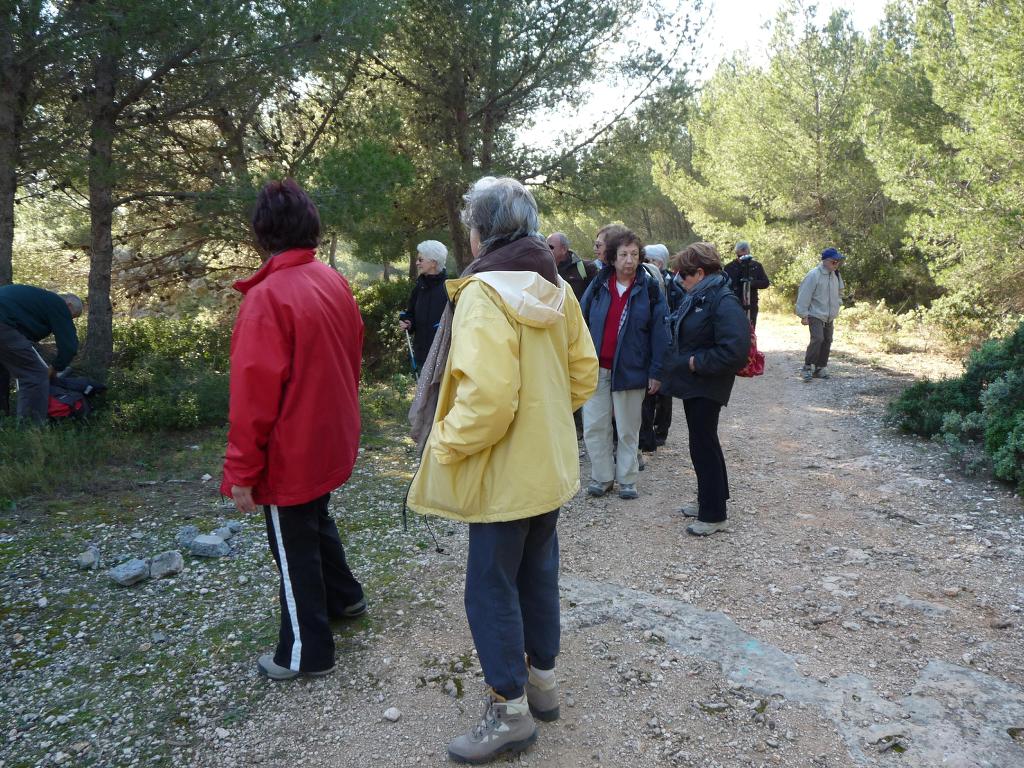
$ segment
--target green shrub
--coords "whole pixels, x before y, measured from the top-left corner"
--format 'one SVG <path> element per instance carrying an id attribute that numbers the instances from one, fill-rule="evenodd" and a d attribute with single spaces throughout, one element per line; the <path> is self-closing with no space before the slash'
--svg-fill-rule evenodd
<path id="1" fill-rule="evenodd" d="M 882 299 L 876 305 L 869 302 L 859 302 L 842 312 L 843 324 L 876 337 L 878 343 L 885 352 L 892 352 L 898 348 L 898 334 L 902 327 L 902 318 L 894 312 L 886 305 L 886 301 Z"/>
<path id="2" fill-rule="evenodd" d="M 413 284 L 412 280 L 379 281 L 354 292 L 364 322 L 363 377 L 376 381 L 383 381 L 394 375 L 411 371 L 410 355 L 405 334 L 398 326 L 398 314 L 406 309 Z"/>
<path id="3" fill-rule="evenodd" d="M 965 285 L 962 289 L 950 292 L 934 300 L 924 314 L 926 324 L 938 330 L 946 342 L 956 349 L 965 350 L 993 337 L 1004 337 L 1023 321 L 1019 315 L 1006 314 L 993 305 L 985 288 L 979 285 Z"/>
<path id="4" fill-rule="evenodd" d="M 154 317 L 118 323 L 115 327 L 115 360 L 109 383 L 112 422 L 119 428 L 132 431 L 179 430 L 226 423 L 228 410 L 228 377 L 231 328 L 228 317 L 199 316 L 186 318 L 166 318 Z"/>
<path id="5" fill-rule="evenodd" d="M 1019 490 L 1024 490 L 1024 412 L 1020 412 L 1017 416 L 1005 441 L 995 452 L 993 456 L 993 469 L 996 477 L 1015 484 Z"/>
<path id="6" fill-rule="evenodd" d="M 946 379 L 938 381 L 918 381 L 908 387 L 889 407 L 889 418 L 903 430 L 930 438 L 941 432 L 945 416 L 952 411 L 958 414 L 966 413 L 977 407 L 977 399 L 970 396 L 965 390 L 962 379 Z"/>
<path id="7" fill-rule="evenodd" d="M 909 386 L 889 407 L 889 416 L 901 429 L 941 440 L 957 458 L 970 461 L 970 467 L 980 466 L 981 461 L 976 454 L 983 448 L 991 463 L 994 475 L 1024 488 L 1024 322 L 1005 339 L 987 341 L 969 355 L 962 377 L 935 382 L 921 381 Z"/>

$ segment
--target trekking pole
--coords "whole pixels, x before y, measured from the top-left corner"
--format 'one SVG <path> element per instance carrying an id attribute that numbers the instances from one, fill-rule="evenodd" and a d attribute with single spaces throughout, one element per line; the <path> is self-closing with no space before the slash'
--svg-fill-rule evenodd
<path id="1" fill-rule="evenodd" d="M 417 367 L 411 335 L 407 327 L 405 332 L 412 370 L 414 376 L 418 381 L 419 372 Z M 404 321 L 408 320 L 408 313 L 403 311 L 399 315 L 400 320 Z"/>

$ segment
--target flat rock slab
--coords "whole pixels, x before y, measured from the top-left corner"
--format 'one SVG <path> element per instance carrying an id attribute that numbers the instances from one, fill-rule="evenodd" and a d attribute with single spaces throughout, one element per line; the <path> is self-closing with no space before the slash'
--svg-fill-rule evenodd
<path id="1" fill-rule="evenodd" d="M 230 554 L 230 546 L 219 536 L 209 534 L 196 536 L 192 541 L 189 548 L 193 555 L 201 557 L 221 557 Z"/>
<path id="2" fill-rule="evenodd" d="M 135 559 L 131 559 L 111 569 L 107 572 L 107 576 L 118 584 L 124 586 L 130 586 L 149 578 L 150 572 L 149 562 L 147 560 Z"/>
<path id="3" fill-rule="evenodd" d="M 893 701 L 877 695 L 869 678 L 853 674 L 821 682 L 801 674 L 795 658 L 741 630 L 727 615 L 615 585 L 564 576 L 561 580 L 562 595 L 570 601 L 570 609 L 562 615 L 567 628 L 584 628 L 613 620 L 655 633 L 677 651 L 719 663 L 726 679 L 764 696 L 779 695 L 815 708 L 835 725 L 856 764 L 875 765 L 881 739 L 907 738 L 908 751 L 899 755 L 900 765 L 930 768 L 941 765 L 980 768 L 1024 767 L 1024 746 L 1012 734 L 1024 725 L 1024 691 L 981 672 L 934 660 L 924 667 L 908 696 Z M 878 715 L 890 722 L 880 725 L 873 722 Z"/>

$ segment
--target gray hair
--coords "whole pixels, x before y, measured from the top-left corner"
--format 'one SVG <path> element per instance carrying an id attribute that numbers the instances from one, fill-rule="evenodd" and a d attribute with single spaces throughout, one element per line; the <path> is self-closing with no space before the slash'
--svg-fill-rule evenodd
<path id="1" fill-rule="evenodd" d="M 69 293 L 61 294 L 61 298 L 69 305 L 69 308 L 73 317 L 78 317 L 82 314 L 84 307 L 82 300 L 77 295 Z"/>
<path id="2" fill-rule="evenodd" d="M 513 240 L 524 236 L 539 235 L 539 217 L 536 203 L 531 192 L 517 180 L 507 177 L 483 177 L 471 186 L 463 198 L 464 204 L 461 216 L 464 225 L 478 232 L 482 251 L 486 251 L 498 240 Z"/>
<path id="3" fill-rule="evenodd" d="M 647 245 L 645 249 L 645 256 L 650 261 L 658 261 L 663 267 L 666 265 L 669 255 L 669 249 L 663 244 L 655 244 Z"/>
<path id="4" fill-rule="evenodd" d="M 748 241 L 740 241 L 736 243 L 734 251 L 738 253 L 739 251 L 744 250 L 750 251 L 750 245 Z"/>
<path id="5" fill-rule="evenodd" d="M 446 263 L 448 252 L 446 246 L 441 242 L 434 240 L 427 240 L 418 244 L 416 247 L 418 253 L 425 258 L 435 261 L 439 266 L 444 267 Z"/>
<path id="6" fill-rule="evenodd" d="M 554 232 L 549 236 L 555 239 L 558 244 L 563 247 L 568 248 L 570 244 L 569 240 L 565 234 L 560 232 Z"/>

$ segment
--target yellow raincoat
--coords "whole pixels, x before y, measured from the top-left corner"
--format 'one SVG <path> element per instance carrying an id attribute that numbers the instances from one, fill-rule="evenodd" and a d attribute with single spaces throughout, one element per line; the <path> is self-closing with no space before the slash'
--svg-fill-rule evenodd
<path id="1" fill-rule="evenodd" d="M 572 413 L 590 397 L 597 385 L 598 363 L 592 340 L 573 292 L 560 277 L 557 287 L 535 272 L 494 271 L 447 282 L 446 287 L 455 306 L 450 349 L 433 426 L 407 500 L 411 510 L 469 522 L 498 522 L 530 517 L 556 510 L 579 490 L 579 457 Z"/>

